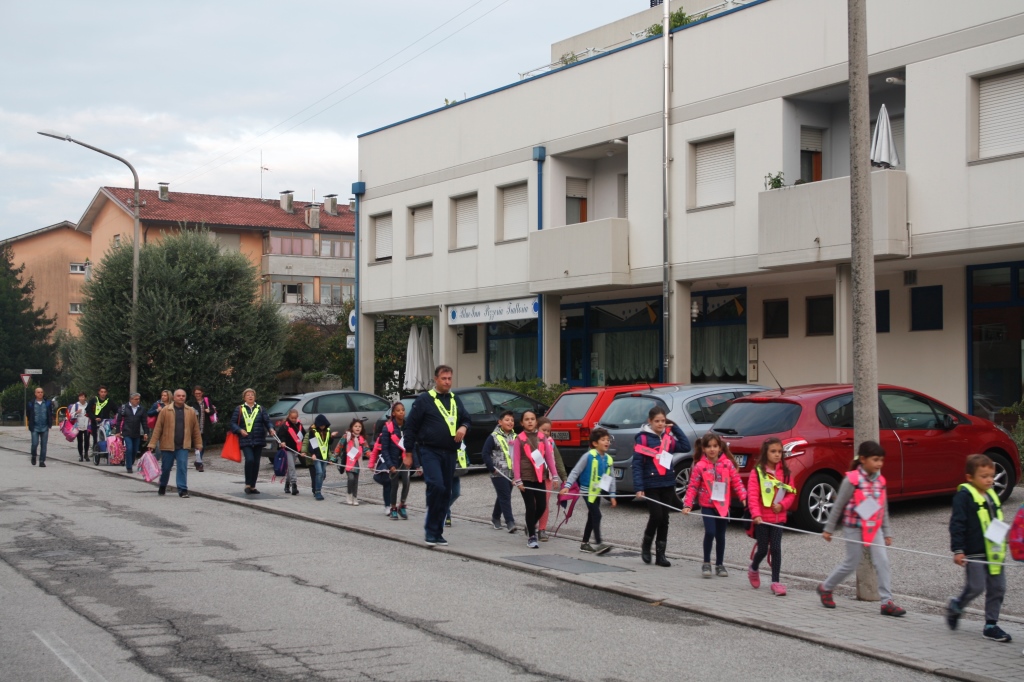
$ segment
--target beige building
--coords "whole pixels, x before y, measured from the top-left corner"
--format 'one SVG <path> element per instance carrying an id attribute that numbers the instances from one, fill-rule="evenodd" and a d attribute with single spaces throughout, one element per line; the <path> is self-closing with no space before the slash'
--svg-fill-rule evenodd
<path id="1" fill-rule="evenodd" d="M 708 18 L 672 32 L 670 144 L 670 335 L 662 334 L 662 42 L 638 33 L 661 18 L 659 7 L 552 45 L 552 63 L 567 54 L 584 57 L 537 71 L 503 88 L 366 133 L 359 150 L 360 388 L 373 389 L 372 315 L 403 313 L 433 315 L 436 358 L 453 365 L 463 386 L 489 379 L 535 377 L 578 385 L 658 380 L 691 382 L 733 379 L 772 384 L 766 365 L 784 385 L 851 379 L 849 300 L 849 135 L 845 0 L 752 0 L 722 3 Z M 980 416 L 1020 399 L 1024 356 L 1024 12 L 1020 0 L 991 0 L 966 6 L 953 0 L 868 0 L 871 118 L 887 106 L 900 163 L 872 174 L 880 381 L 908 385 Z M 786 187 L 766 192 L 766 175 L 783 172 Z M 673 3 L 697 13 L 708 0 Z"/>

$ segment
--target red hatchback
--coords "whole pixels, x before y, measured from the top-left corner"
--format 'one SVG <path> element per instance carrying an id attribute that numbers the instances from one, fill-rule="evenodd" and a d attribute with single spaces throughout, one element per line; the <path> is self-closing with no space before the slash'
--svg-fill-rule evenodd
<path id="1" fill-rule="evenodd" d="M 795 518 L 801 526 L 820 531 L 830 512 L 841 478 L 854 461 L 852 386 L 831 384 L 805 386 L 769 391 L 736 399 L 711 428 L 724 437 L 733 453 L 749 455 L 740 475 L 746 478 L 756 464 L 762 442 L 769 437 L 779 437 L 784 445 L 784 454 L 800 496 Z M 887 479 L 889 498 L 896 500 L 952 493 L 964 479 L 964 462 L 969 454 L 986 453 L 996 464 L 995 490 L 1005 501 L 1022 475 L 1017 447 L 1006 432 L 986 419 L 965 415 L 921 393 L 892 385 L 879 385 L 880 442 L 887 454 L 883 473 Z"/>

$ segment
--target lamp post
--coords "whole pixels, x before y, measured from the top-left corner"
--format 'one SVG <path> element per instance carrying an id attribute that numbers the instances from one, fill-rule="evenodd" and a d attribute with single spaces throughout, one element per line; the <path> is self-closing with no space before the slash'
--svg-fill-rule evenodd
<path id="1" fill-rule="evenodd" d="M 137 389 L 138 370 L 137 357 L 137 344 L 135 319 L 137 310 L 140 242 L 140 215 L 139 177 L 133 166 L 125 159 L 112 153 L 75 139 L 69 135 L 51 131 L 37 131 L 40 135 L 74 143 L 124 163 L 131 170 L 134 180 L 134 210 L 132 288 L 132 312 L 133 322 L 131 335 L 130 356 L 130 368 L 129 393 L 135 393 Z"/>

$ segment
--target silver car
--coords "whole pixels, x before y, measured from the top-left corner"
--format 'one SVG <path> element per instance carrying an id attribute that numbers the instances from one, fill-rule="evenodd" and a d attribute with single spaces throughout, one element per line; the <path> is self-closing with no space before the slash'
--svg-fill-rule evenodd
<path id="1" fill-rule="evenodd" d="M 296 408 L 299 412 L 300 420 L 305 427 L 310 427 L 318 414 L 323 414 L 329 421 L 333 431 L 344 432 L 355 418 L 364 421 L 364 429 L 368 441 L 371 436 L 369 432 L 390 407 L 390 402 L 378 396 L 354 390 L 328 390 L 283 397 L 268 410 L 268 416 L 276 429 L 279 424 L 286 419 L 289 411 Z M 266 451 L 272 459 L 276 451 L 276 444 L 269 433 Z"/>
<path id="2" fill-rule="evenodd" d="M 679 426 L 691 444 L 691 451 L 684 453 L 676 453 L 673 458 L 673 466 L 676 476 L 676 491 L 682 497 L 689 482 L 692 459 L 692 444 L 707 432 L 733 399 L 766 390 L 766 387 L 750 384 L 690 384 L 655 388 L 638 392 L 623 394 L 614 399 L 596 425 L 608 429 L 613 441 L 609 454 L 613 455 L 617 492 L 629 493 L 634 491 L 632 468 L 635 438 L 646 421 L 651 407 L 660 406 L 666 410 L 668 420 Z"/>

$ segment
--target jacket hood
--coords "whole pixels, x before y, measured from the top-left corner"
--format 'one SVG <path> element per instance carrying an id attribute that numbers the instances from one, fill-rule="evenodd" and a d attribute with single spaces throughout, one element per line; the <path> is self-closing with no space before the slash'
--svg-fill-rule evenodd
<path id="1" fill-rule="evenodd" d="M 640 427 L 640 432 L 650 434 L 656 437 L 660 438 L 662 436 L 655 432 L 649 423 L 645 423 Z"/>
<path id="2" fill-rule="evenodd" d="M 330 423 L 328 419 L 322 414 L 318 414 L 314 421 L 314 426 L 321 429 L 328 428 L 330 427 Z"/>

